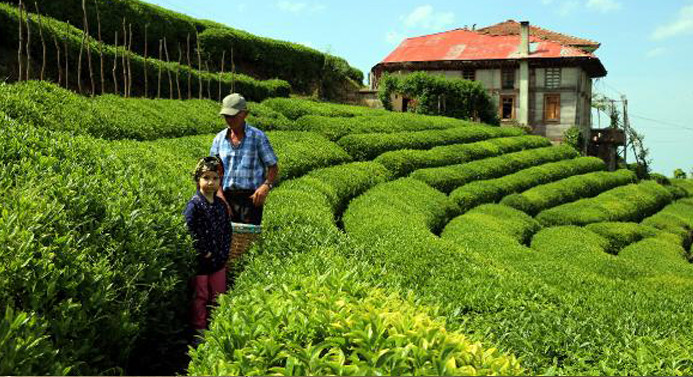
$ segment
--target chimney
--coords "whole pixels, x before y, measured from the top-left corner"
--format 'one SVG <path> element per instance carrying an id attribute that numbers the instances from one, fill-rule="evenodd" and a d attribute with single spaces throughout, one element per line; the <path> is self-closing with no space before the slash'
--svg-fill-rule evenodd
<path id="1" fill-rule="evenodd" d="M 519 24 L 521 25 L 520 32 L 521 39 L 520 50 L 520 57 L 529 57 L 529 21 L 523 21 Z"/>

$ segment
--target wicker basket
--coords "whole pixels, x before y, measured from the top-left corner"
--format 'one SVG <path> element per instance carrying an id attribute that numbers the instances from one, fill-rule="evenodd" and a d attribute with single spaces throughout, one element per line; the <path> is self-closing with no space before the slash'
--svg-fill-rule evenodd
<path id="1" fill-rule="evenodd" d="M 232 222 L 232 239 L 229 260 L 234 261 L 238 260 L 260 237 L 262 232 L 262 225 L 257 225 Z"/>

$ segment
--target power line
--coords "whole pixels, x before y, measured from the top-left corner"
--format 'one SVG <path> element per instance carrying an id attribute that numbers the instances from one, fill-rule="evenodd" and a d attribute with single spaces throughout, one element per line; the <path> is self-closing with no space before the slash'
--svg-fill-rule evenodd
<path id="1" fill-rule="evenodd" d="M 646 117 L 639 115 L 631 114 L 632 117 L 664 125 L 666 125 L 674 127 L 677 129 L 684 129 L 693 131 L 693 127 L 689 127 L 678 124 L 671 122 L 655 119 Z"/>

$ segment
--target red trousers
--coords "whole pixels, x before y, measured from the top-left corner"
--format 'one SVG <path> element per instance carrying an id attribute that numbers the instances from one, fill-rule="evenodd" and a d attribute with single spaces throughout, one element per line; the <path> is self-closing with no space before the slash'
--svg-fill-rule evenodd
<path id="1" fill-rule="evenodd" d="M 199 330 L 206 329 L 207 325 L 208 311 L 208 305 L 212 305 L 216 303 L 216 299 L 219 294 L 226 292 L 226 266 L 218 271 L 207 275 L 197 275 L 193 277 L 192 282 L 194 295 L 191 307 L 191 325 L 194 330 Z"/>

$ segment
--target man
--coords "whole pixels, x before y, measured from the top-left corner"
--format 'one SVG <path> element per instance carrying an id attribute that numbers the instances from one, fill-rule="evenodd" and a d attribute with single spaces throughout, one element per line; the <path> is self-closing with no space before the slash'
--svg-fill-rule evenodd
<path id="1" fill-rule="evenodd" d="M 213 141 L 210 151 L 210 156 L 217 156 L 221 159 L 223 167 L 223 181 L 217 195 L 226 201 L 231 213 L 231 221 L 259 225 L 261 224 L 264 202 L 278 175 L 278 160 L 266 135 L 262 131 L 244 122 L 248 114 L 246 100 L 239 94 L 233 93 L 223 99 L 220 115 L 224 116 L 226 123 L 228 127 L 217 134 Z"/>

